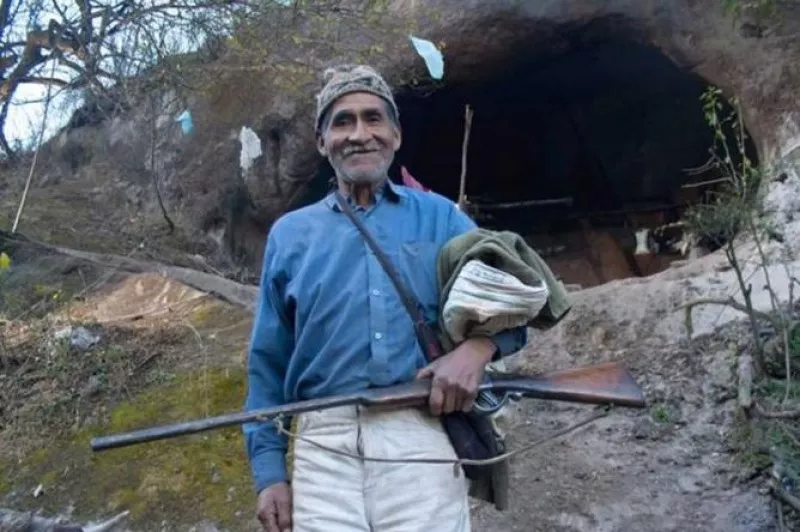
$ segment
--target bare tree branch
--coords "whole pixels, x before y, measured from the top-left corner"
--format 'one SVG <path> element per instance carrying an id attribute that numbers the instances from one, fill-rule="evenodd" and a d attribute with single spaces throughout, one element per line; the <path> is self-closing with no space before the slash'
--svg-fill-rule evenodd
<path id="1" fill-rule="evenodd" d="M 187 42 L 195 42 L 229 31 L 229 15 L 236 9 L 246 8 L 249 4 L 243 0 L 131 0 L 109 1 L 75 0 L 71 7 L 53 0 L 0 0 L 0 149 L 12 155 L 3 133 L 10 101 L 14 99 L 18 86 L 25 84 L 51 85 L 71 90 L 88 89 L 96 96 L 111 97 L 110 87 L 138 75 L 175 53 L 176 31 L 183 35 L 179 38 Z M 43 76 L 38 69 L 53 62 L 60 68 L 57 76 Z M 137 43 L 137 46 L 126 46 L 122 43 Z M 179 48 L 186 43 L 178 42 Z"/>

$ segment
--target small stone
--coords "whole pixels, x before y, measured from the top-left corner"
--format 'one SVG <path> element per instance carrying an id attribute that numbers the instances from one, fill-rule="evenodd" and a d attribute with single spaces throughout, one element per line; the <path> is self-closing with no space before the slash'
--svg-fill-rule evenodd
<path id="1" fill-rule="evenodd" d="M 59 330 L 54 333 L 53 338 L 58 341 L 67 339 L 71 336 L 72 332 L 72 326 L 68 326 Z"/>
<path id="2" fill-rule="evenodd" d="M 657 425 L 651 419 L 643 418 L 635 427 L 632 434 L 634 438 L 639 440 L 646 439 L 655 440 L 659 439 L 662 434 L 662 428 Z"/>
<path id="3" fill-rule="evenodd" d="M 692 480 L 685 477 L 678 477 L 678 484 L 679 488 L 682 493 L 691 494 L 698 493 L 701 491 L 701 487 L 697 485 L 696 481 L 692 481 Z"/>
<path id="4" fill-rule="evenodd" d="M 77 327 L 71 331 L 70 338 L 70 343 L 72 347 L 83 351 L 88 350 L 100 341 L 100 337 L 98 335 L 94 335 L 84 327 Z"/>
<path id="5" fill-rule="evenodd" d="M 80 392 L 82 397 L 89 397 L 93 396 L 99 392 L 102 388 L 102 383 L 99 377 L 92 375 L 89 379 L 86 384 Z"/>

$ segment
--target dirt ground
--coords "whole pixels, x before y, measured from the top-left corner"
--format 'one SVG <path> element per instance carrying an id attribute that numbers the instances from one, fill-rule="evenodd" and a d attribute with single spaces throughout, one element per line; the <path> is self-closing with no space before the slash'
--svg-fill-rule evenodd
<path id="1" fill-rule="evenodd" d="M 591 354 L 575 356 L 582 363 L 610 359 L 624 362 L 644 385 L 650 406 L 646 411 L 618 410 L 587 427 L 521 456 L 514 460 L 510 510 L 501 513 L 481 503 L 475 510 L 474 529 L 489 532 L 532 531 L 586 532 L 593 531 L 686 531 L 690 530 L 752 532 L 777 530 L 773 504 L 758 473 L 744 464 L 731 442 L 734 435 L 735 385 L 730 351 L 725 343 L 708 339 L 701 348 L 650 344 L 619 349 L 614 357 L 601 357 Z M 519 405 L 512 447 L 542 437 L 590 415 L 591 407 L 525 400 Z"/>
<path id="2" fill-rule="evenodd" d="M 757 453 L 750 449 L 737 413 L 736 357 L 739 349 L 746 349 L 749 334 L 745 326 L 719 307 L 707 309 L 694 320 L 696 328 L 714 332 L 701 333 L 689 341 L 682 323 L 684 313 L 675 309 L 684 302 L 710 292 L 731 293 L 730 278 L 718 258 L 710 256 L 680 272 L 676 270 L 648 279 L 632 279 L 611 283 L 576 293 L 574 310 L 558 327 L 532 339 L 527 349 L 511 364 L 515 369 L 546 370 L 616 360 L 626 365 L 644 387 L 649 406 L 646 411 L 619 409 L 585 429 L 515 459 L 510 510 L 501 513 L 483 504 L 476 505 L 474 520 L 476 530 L 497 532 L 516 531 L 685 531 L 692 530 L 753 532 L 779 530 L 775 503 L 770 496 Z M 526 400 L 517 405 L 513 446 L 522 445 L 582 419 L 590 413 L 590 407 Z"/>

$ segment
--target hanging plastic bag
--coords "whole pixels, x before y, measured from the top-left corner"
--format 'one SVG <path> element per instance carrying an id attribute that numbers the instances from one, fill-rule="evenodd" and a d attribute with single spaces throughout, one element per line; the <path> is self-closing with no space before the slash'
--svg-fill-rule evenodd
<path id="1" fill-rule="evenodd" d="M 185 110 L 174 120 L 180 123 L 182 130 L 183 134 L 187 136 L 193 134 L 193 122 L 191 114 L 189 110 Z"/>
<path id="2" fill-rule="evenodd" d="M 410 39 L 417 53 L 422 57 L 431 76 L 435 79 L 442 79 L 444 72 L 444 62 L 442 54 L 434 44 L 427 40 L 418 38 L 410 35 Z"/>

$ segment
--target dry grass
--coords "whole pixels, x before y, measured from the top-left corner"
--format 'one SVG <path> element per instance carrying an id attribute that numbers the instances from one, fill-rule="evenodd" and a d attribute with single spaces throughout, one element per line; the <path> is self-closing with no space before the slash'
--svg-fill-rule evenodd
<path id="1" fill-rule="evenodd" d="M 112 509 L 131 509 L 131 523 L 147 527 L 154 522 L 191 523 L 207 518 L 239 530 L 252 515 L 252 495 L 241 433 L 237 428 L 95 455 L 88 449 L 90 437 L 237 410 L 244 399 L 243 357 L 250 326 L 249 314 L 157 276 L 125 276 L 57 255 L 41 255 L 29 249 L 14 248 L 3 294 L 6 305 L 0 300 L 0 315 L 13 317 L 0 322 L 0 501 L 11 507 L 57 513 L 74 504 L 76 517 L 91 519 Z M 101 339 L 89 349 L 78 349 L 55 334 L 66 327 L 84 327 Z M 47 496 L 34 499 L 28 494 L 41 483 Z"/>
<path id="2" fill-rule="evenodd" d="M 71 346 L 68 338 L 56 340 L 54 336 L 58 329 L 45 319 L 23 324 L 13 323 L 6 326 L 8 335 L 4 356 L 4 365 L 0 374 L 0 456 L 21 458 L 36 449 L 68 436 L 86 425 L 102 419 L 110 406 L 131 398 L 144 388 L 166 382 L 170 379 L 181 347 L 192 341 L 192 333 L 187 329 L 136 330 L 120 327 L 105 327 L 89 324 L 82 325 L 100 337 L 99 342 L 86 352 Z"/>

